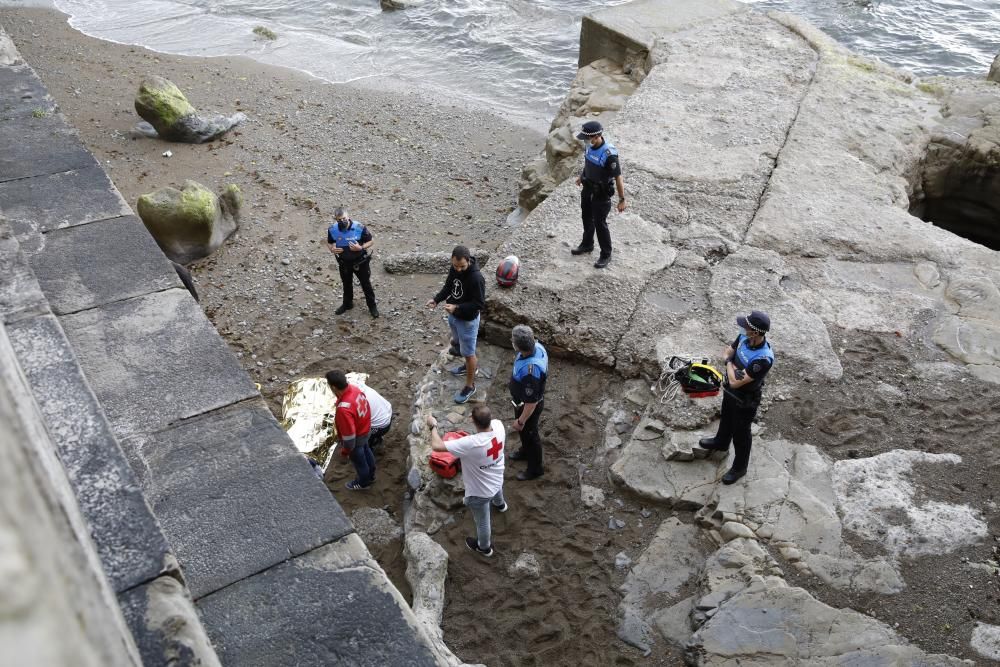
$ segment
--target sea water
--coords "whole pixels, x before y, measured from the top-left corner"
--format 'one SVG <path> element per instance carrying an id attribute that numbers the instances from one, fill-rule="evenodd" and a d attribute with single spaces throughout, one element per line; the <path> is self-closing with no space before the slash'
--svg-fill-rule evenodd
<path id="1" fill-rule="evenodd" d="M 70 15 L 73 27 L 93 36 L 170 53 L 192 55 L 244 55 L 265 62 L 299 69 L 333 82 L 364 80 L 400 82 L 434 96 L 465 100 L 538 125 L 548 125 L 575 74 L 581 18 L 586 13 L 628 0 L 426 0 L 422 5 L 399 11 L 382 11 L 377 0 L 54 0 L 57 8 Z M 774 9 L 802 15 L 851 49 L 920 75 L 942 74 L 984 77 L 1000 46 L 1000 0 L 750 0 L 758 10 Z M 278 36 L 273 41 L 253 34 L 255 26 L 265 26 Z"/>

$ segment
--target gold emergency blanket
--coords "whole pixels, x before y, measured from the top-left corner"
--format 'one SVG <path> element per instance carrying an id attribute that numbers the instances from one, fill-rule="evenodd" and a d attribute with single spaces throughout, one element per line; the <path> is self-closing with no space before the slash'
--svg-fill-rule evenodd
<path id="1" fill-rule="evenodd" d="M 334 424 L 335 397 L 324 377 L 307 377 L 295 381 L 290 384 L 283 398 L 281 424 L 299 451 L 309 456 L 319 463 L 325 465 L 336 439 L 336 428 Z M 347 373 L 347 378 L 350 383 L 365 387 L 368 375 L 363 373 Z"/>

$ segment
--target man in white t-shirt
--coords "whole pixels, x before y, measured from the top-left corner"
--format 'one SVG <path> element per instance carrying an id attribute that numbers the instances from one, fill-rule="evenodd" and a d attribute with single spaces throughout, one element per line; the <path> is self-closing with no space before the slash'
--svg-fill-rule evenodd
<path id="1" fill-rule="evenodd" d="M 382 443 L 384 435 L 390 430 L 392 418 L 392 407 L 390 402 L 369 386 L 363 385 L 359 387 L 367 398 L 371 411 L 371 428 L 369 438 L 369 446 L 374 453 Z"/>
<path id="2" fill-rule="evenodd" d="M 431 430 L 431 446 L 434 451 L 447 451 L 460 459 L 465 490 L 464 503 L 471 509 L 477 531 L 477 537 L 468 537 L 465 542 L 468 548 L 486 557 L 492 557 L 490 506 L 496 507 L 499 512 L 506 512 L 508 508 L 503 495 L 505 430 L 502 422 L 493 419 L 489 408 L 483 404 L 472 410 L 472 417 L 477 433 L 455 440 L 443 442 L 436 428 L 437 422 L 433 415 L 427 415 L 427 423 Z"/>

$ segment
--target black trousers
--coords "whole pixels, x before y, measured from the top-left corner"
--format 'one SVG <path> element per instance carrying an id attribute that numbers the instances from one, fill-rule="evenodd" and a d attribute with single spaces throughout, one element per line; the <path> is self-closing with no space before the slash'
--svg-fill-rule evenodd
<path id="1" fill-rule="evenodd" d="M 756 415 L 760 400 L 759 396 L 749 396 L 742 401 L 725 390 L 723 400 L 721 418 L 717 434 L 714 439 L 717 448 L 728 448 L 730 442 L 734 443 L 735 455 L 732 466 L 733 470 L 747 470 L 752 444 L 751 425 Z"/>
<path id="2" fill-rule="evenodd" d="M 586 183 L 581 190 L 581 205 L 583 228 L 583 238 L 580 245 L 585 248 L 593 248 L 595 231 L 602 256 L 610 256 L 612 251 L 611 237 L 607 221 L 612 205 L 611 199 L 602 186 Z"/>
<path id="3" fill-rule="evenodd" d="M 544 408 L 544 400 L 537 402 L 536 407 L 520 432 L 521 446 L 527 465 L 526 472 L 529 476 L 544 473 L 542 447 L 538 428 L 540 417 Z M 519 418 L 524 409 L 523 405 L 515 408 L 515 419 Z"/>
<path id="4" fill-rule="evenodd" d="M 357 276 L 369 308 L 376 307 L 376 301 L 371 281 L 370 258 L 354 265 L 347 262 L 338 262 L 338 267 L 343 286 L 343 305 L 353 305 L 354 288 L 353 281 L 353 276 Z"/>
<path id="5" fill-rule="evenodd" d="M 377 428 L 373 426 L 370 431 L 369 436 L 369 447 L 374 451 L 382 444 L 385 434 L 391 429 L 392 421 L 390 420 L 389 424 L 383 427 Z"/>

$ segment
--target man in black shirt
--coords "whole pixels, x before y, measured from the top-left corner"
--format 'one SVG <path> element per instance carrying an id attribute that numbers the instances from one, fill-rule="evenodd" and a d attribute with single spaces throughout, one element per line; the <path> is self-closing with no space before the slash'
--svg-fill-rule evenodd
<path id="1" fill-rule="evenodd" d="M 617 149 L 603 138 L 603 126 L 598 121 L 590 121 L 584 124 L 577 138 L 588 142 L 583 170 L 576 180 L 576 185 L 581 186 L 581 207 L 584 232 L 580 245 L 570 251 L 574 256 L 592 252 L 595 232 L 601 249 L 600 256 L 594 265 L 597 269 L 606 267 L 610 261 L 612 252 L 611 236 L 607 223 L 607 217 L 611 209 L 611 197 L 617 189 L 618 201 L 617 209 L 620 214 L 626 209 L 623 181 Z"/>
<path id="2" fill-rule="evenodd" d="M 732 484 L 746 474 L 752 443 L 751 426 L 761 400 L 765 376 L 773 365 L 774 356 L 766 335 L 770 327 L 769 315 L 760 311 L 752 311 L 749 315 L 737 317 L 736 322 L 742 331 L 730 346 L 725 349 L 726 371 L 723 387 L 724 394 L 720 424 L 715 438 L 702 438 L 698 444 L 706 450 L 727 451 L 731 440 L 735 447 L 735 456 L 731 468 L 722 478 L 723 484 Z"/>
<path id="3" fill-rule="evenodd" d="M 366 226 L 350 219 L 345 208 L 338 207 L 334 212 L 336 223 L 329 227 L 327 235 L 328 248 L 336 257 L 343 286 L 343 303 L 334 313 L 340 315 L 353 308 L 353 276 L 357 276 L 362 288 L 371 316 L 378 319 L 379 315 L 371 282 L 370 259 L 369 249 L 373 246 L 373 238 Z"/>
<path id="4" fill-rule="evenodd" d="M 451 266 L 443 288 L 425 304 L 431 309 L 444 300 L 451 332 L 451 345 L 464 359 L 464 364 L 450 371 L 453 375 L 465 377 L 465 386 L 454 395 L 455 402 L 461 404 L 466 403 L 476 390 L 475 379 L 478 367 L 476 351 L 481 312 L 485 307 L 485 281 L 479 270 L 476 259 L 471 256 L 467 247 L 461 245 L 454 247 L 451 259 Z"/>

